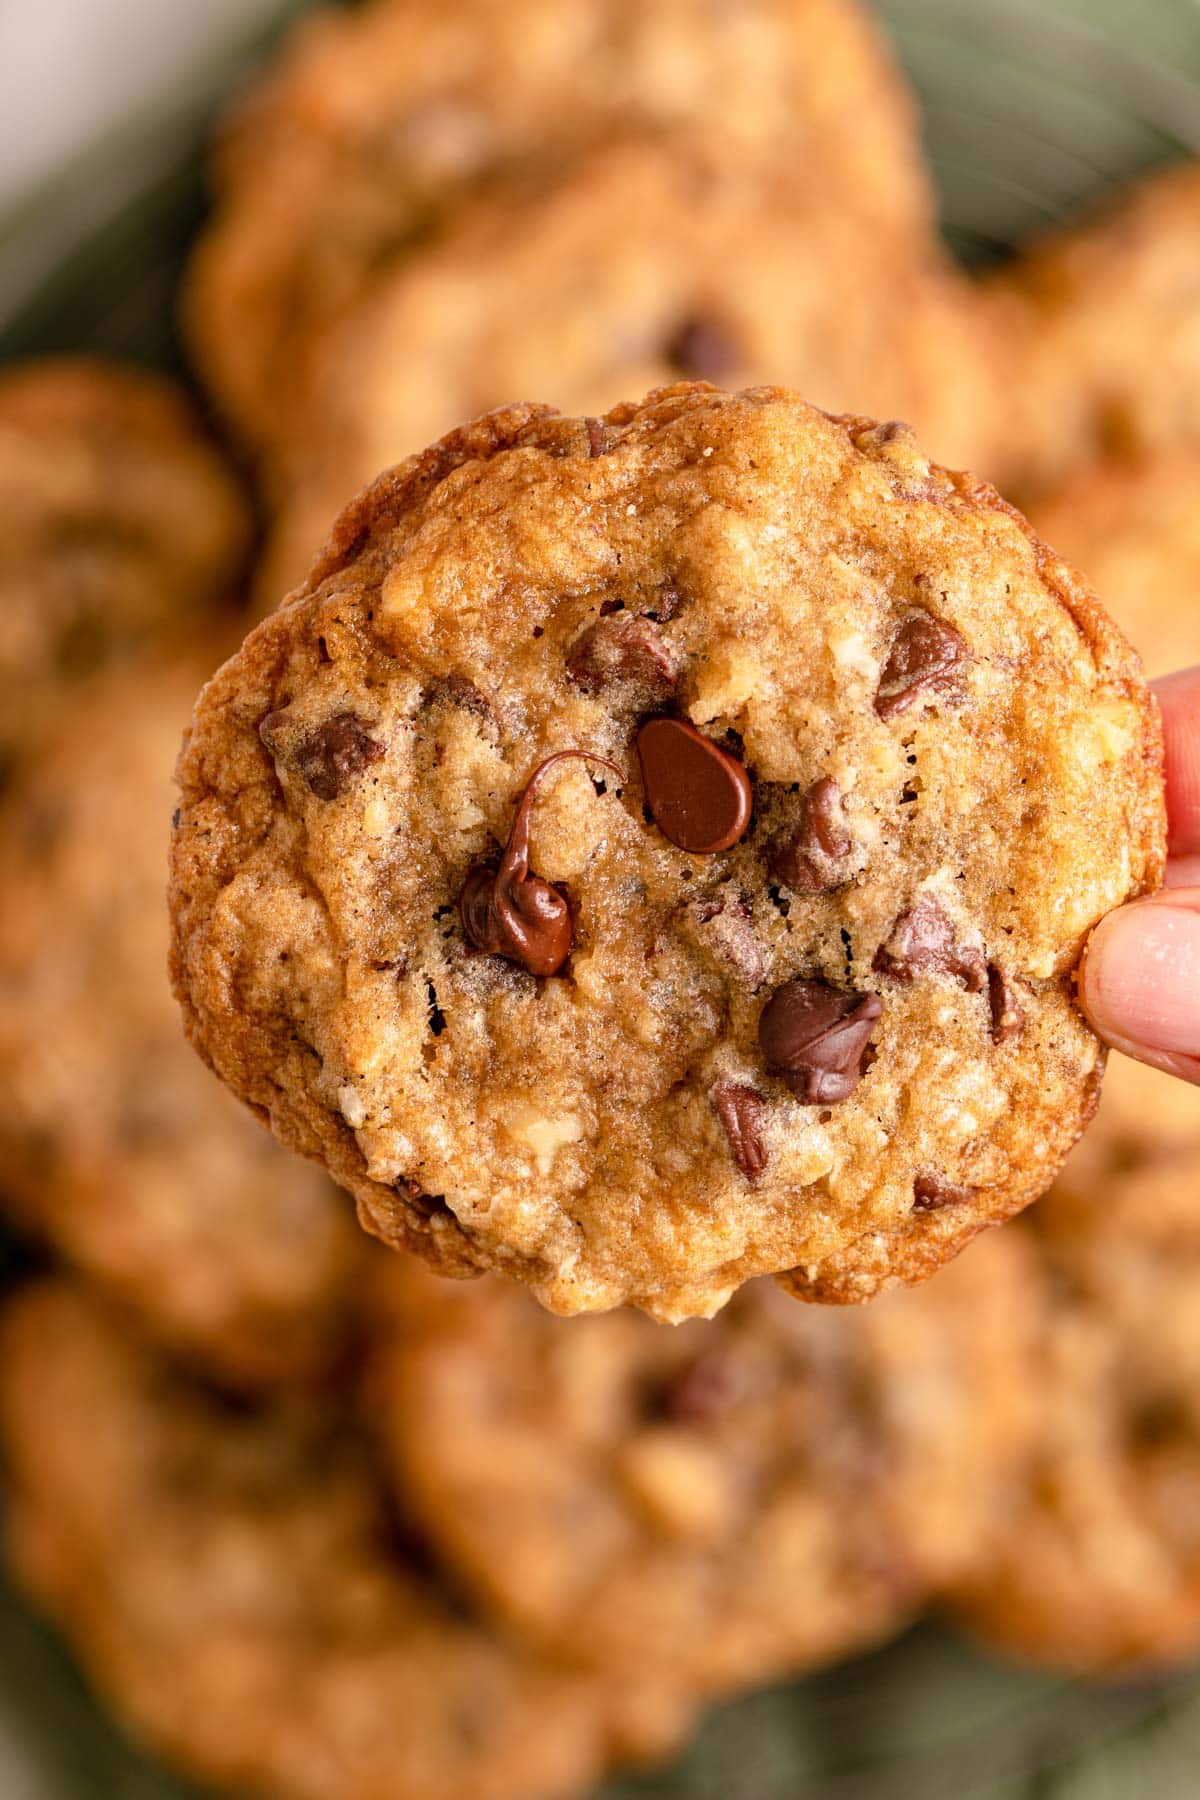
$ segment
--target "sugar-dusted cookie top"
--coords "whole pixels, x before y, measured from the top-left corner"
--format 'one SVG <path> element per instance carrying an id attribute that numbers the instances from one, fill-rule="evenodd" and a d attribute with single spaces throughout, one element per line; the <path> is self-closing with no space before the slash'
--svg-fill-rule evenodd
<path id="1" fill-rule="evenodd" d="M 1096 1102 L 1101 1048 L 1074 1004 L 1073 971 L 1087 931 L 1106 910 L 1159 881 L 1164 832 L 1158 718 L 1135 657 L 1082 584 L 988 488 L 928 464 L 905 428 L 826 416 L 778 388 L 727 396 L 693 383 L 589 420 L 526 407 L 491 415 L 381 478 L 345 515 L 307 585 L 259 627 L 202 694 L 181 763 L 182 806 L 173 850 L 174 974 L 194 1041 L 234 1089 L 354 1191 L 370 1228 L 449 1270 L 504 1269 L 564 1313 L 633 1302 L 666 1319 L 714 1311 L 750 1275 L 777 1271 L 810 1297 L 862 1298 L 896 1278 L 917 1279 L 1043 1190 Z"/>

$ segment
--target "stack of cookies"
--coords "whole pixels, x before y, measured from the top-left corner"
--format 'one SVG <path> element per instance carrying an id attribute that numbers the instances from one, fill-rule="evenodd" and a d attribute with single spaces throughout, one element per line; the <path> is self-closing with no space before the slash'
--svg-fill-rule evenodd
<path id="1" fill-rule="evenodd" d="M 6 701 L 0 732 L 0 1205 L 38 1266 L 0 1320 L 0 1411 L 11 1569 L 66 1636 L 115 1718 L 174 1769 L 234 1793 L 288 1800 L 531 1800 L 591 1792 L 614 1766 L 670 1756 L 714 1699 L 846 1659 L 935 1608 L 1002 1653 L 1093 1676 L 1167 1666 L 1200 1653 L 1200 1346 L 1188 1284 L 1200 1275 L 1200 1097 L 1124 1062 L 1050 1195 L 1004 1232 L 985 1231 L 1042 1193 L 1094 1107 L 1104 1054 L 1073 1003 L 1073 966 L 1095 919 L 1159 880 L 1163 839 L 1154 714 L 1130 651 L 1083 583 L 979 477 L 997 480 L 1092 585 L 1156 674 L 1200 658 L 1200 181 L 1175 168 L 980 280 L 941 250 L 914 104 L 871 15 L 852 0 L 371 0 L 307 16 L 226 119 L 213 155 L 214 211 L 187 270 L 181 306 L 205 413 L 158 377 L 78 358 L 0 374 Z M 192 1037 L 221 1076 L 305 1161 L 276 1144 L 186 1045 L 168 975 L 167 838 L 173 838 L 173 969 Z"/>

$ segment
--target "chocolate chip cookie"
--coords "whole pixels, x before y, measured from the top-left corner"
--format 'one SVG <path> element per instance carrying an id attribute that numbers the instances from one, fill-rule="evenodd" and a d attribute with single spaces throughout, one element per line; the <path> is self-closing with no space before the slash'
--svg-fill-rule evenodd
<path id="1" fill-rule="evenodd" d="M 570 420 L 533 406 L 490 415 L 386 475 L 345 513 L 309 581 L 253 634 L 202 694 L 180 766 L 182 801 L 173 859 L 173 970 L 193 1040 L 231 1086 L 355 1193 L 370 1229 L 447 1271 L 504 1270 L 564 1314 L 632 1302 L 664 1320 L 715 1312 L 749 1276 L 781 1271 L 808 1297 L 854 1300 L 931 1270 L 1043 1190 L 1095 1105 L 1102 1052 L 1074 1003 L 1073 972 L 1086 932 L 1107 909 L 1157 883 L 1164 858 L 1159 723 L 1135 658 L 1084 586 L 989 488 L 931 465 L 905 428 L 826 416 L 778 388 L 731 395 L 684 383 L 604 416 Z"/>
<path id="2" fill-rule="evenodd" d="M 140 371 L 84 357 L 9 366 L 0 377 L 0 511 L 5 522 L 0 570 L 2 720 L 0 724 L 0 757 L 19 756 L 48 707 L 70 683 L 156 632 L 193 622 L 226 600 L 249 547 L 249 523 L 245 502 L 184 398 L 164 380 Z"/>
<path id="3" fill-rule="evenodd" d="M 335 1411 L 271 1406 L 231 1409 L 144 1352 L 92 1298 L 62 1283 L 36 1288 L 11 1304 L 0 1338 L 0 1419 L 8 1476 L 5 1523 L 9 1558 L 20 1582 L 62 1629 L 97 1687 L 132 1733 L 177 1770 L 195 1779 L 278 1800 L 448 1800 L 548 1800 L 591 1788 L 611 1746 L 607 1691 L 498 1642 L 467 1618 L 404 1539 L 383 1501 L 362 1443 Z"/>
<path id="4" fill-rule="evenodd" d="M 652 7 L 635 0 L 377 0 L 371 5 L 326 11 L 302 23 L 261 85 L 231 120 L 217 162 L 218 209 L 192 269 L 185 311 L 196 362 L 250 443 L 272 449 L 293 437 L 308 351 L 330 321 L 485 182 L 537 165 L 560 170 L 570 156 L 620 130 L 697 134 L 719 147 L 721 160 L 796 171 L 796 180 L 821 193 L 830 212 L 857 220 L 883 262 L 891 239 L 930 238 L 933 206 L 911 101 L 869 14 L 853 0 L 658 0 Z"/>
<path id="5" fill-rule="evenodd" d="M 53 745 L 16 776 L 0 824 L 4 893 L 0 913 L 0 1194 L 5 1212 L 119 1295 L 153 1331 L 232 1380 L 268 1381 L 313 1375 L 345 1351 L 366 1246 L 344 1197 L 320 1173 L 285 1155 L 200 1066 L 185 1043 L 166 975 L 165 866 L 177 741 L 205 661 L 217 652 L 207 638 L 203 648 L 175 658 L 139 659 L 77 688 L 71 704 L 60 709 Z"/>
<path id="6" fill-rule="evenodd" d="M 1181 447 L 1165 454 L 1113 461 L 1086 470 L 1034 509 L 1031 515 L 1037 530 L 1080 567 L 1155 676 L 1200 662 L 1200 477 L 1200 443 L 1194 451 Z"/>
<path id="7" fill-rule="evenodd" d="M 1200 1275 L 1200 1094 L 1165 1075 L 1115 1058 L 1099 1116 L 1051 1195 L 1030 1213 L 1028 1235 L 1038 1254 L 1041 1318 L 1028 1378 L 1038 1406 L 1033 1452 L 1023 1471 L 1022 1499 L 1009 1522 L 1003 1550 L 960 1594 L 959 1614 L 986 1642 L 1012 1655 L 1054 1668 L 1091 1675 L 1127 1675 L 1193 1658 L 1200 1649 L 1200 1324 L 1195 1298 Z"/>
<path id="8" fill-rule="evenodd" d="M 1011 436 L 1006 475 L 1018 494 L 1031 497 L 1100 457 L 1169 449 L 1197 440 L 1200 415 L 1200 163 L 1187 163 L 1151 174 L 1108 203 L 1093 220 L 1050 234 L 993 283 L 991 294 L 1005 316 L 1002 327 L 1014 354 L 1008 419 Z"/>
<path id="9" fill-rule="evenodd" d="M 999 408 L 990 324 L 966 281 L 935 262 L 928 247 L 890 251 L 862 229 L 860 217 L 831 208 L 826 193 L 781 173 L 672 142 L 609 144 L 566 172 L 558 169 L 475 203 L 429 247 L 406 254 L 312 355 L 314 400 L 284 462 L 288 492 L 258 585 L 269 606 L 304 576 L 341 506 L 379 471 L 434 440 L 456 423 L 530 393 L 545 394 L 565 412 L 589 415 L 679 377 L 709 379 L 732 389 L 764 381 L 785 382 L 819 405 L 907 419 L 943 464 L 986 469 Z"/>
<path id="10" fill-rule="evenodd" d="M 923 1291 L 897 1293 L 864 1310 L 799 1307 L 770 1282 L 746 1285 L 716 1321 L 669 1329 L 631 1311 L 569 1322 L 552 1319 L 514 1284 L 490 1280 L 464 1288 L 423 1274 L 414 1259 L 392 1258 L 382 1273 L 389 1305 L 371 1408 L 388 1442 L 401 1488 L 434 1541 L 479 1599 L 534 1640 L 602 1666 L 671 1674 L 687 1688 L 722 1691 L 833 1661 L 897 1631 L 933 1588 L 962 1573 L 988 1544 L 1011 1464 L 1022 1445 L 1029 1398 L 1011 1374 L 1028 1353 L 1025 1245 L 995 1233 Z"/>

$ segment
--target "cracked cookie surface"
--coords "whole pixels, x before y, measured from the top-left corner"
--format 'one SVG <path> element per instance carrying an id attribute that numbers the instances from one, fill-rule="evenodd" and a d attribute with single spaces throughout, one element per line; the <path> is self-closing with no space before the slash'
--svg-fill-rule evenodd
<path id="1" fill-rule="evenodd" d="M 403 1491 L 428 1534 L 478 1599 L 530 1638 L 592 1664 L 652 1673 L 710 1693 L 774 1679 L 845 1657 L 902 1629 L 931 1591 L 958 1577 L 987 1551 L 1006 1500 L 1007 1472 L 1024 1447 L 1029 1395 L 1012 1371 L 1023 1364 L 1032 1311 L 1024 1244 L 1009 1232 L 989 1234 L 934 1283 L 857 1310 L 797 1306 L 770 1281 L 747 1285 L 715 1321 L 667 1328 L 628 1310 L 598 1318 L 555 1321 L 513 1283 L 444 1284 L 411 1259 L 392 1258 L 381 1268 L 384 1308 L 370 1402 Z"/>
<path id="2" fill-rule="evenodd" d="M 1094 1105 L 1102 1054 L 1074 1002 L 1073 971 L 1086 933 L 1106 910 L 1159 881 L 1164 839 L 1159 721 L 1135 657 L 1081 583 L 987 487 L 929 465 L 904 428 L 827 417 L 781 389 L 730 395 L 686 383 L 590 421 L 519 407 L 483 419 L 383 477 L 347 511 L 308 583 L 257 629 L 201 696 L 180 767 L 183 806 L 172 859 L 173 968 L 193 1041 L 290 1145 L 322 1160 L 356 1195 L 369 1228 L 448 1271 L 505 1270 L 562 1313 L 632 1302 L 665 1319 L 715 1311 L 752 1274 L 779 1273 L 810 1298 L 862 1299 L 898 1278 L 916 1280 L 1045 1189 Z M 539 959 L 567 914 L 569 945 L 557 973 L 537 974 L 516 939 L 532 934 Z M 681 756 L 664 767 L 650 751 L 665 719 Z M 731 793 L 746 782 L 752 805 L 739 837 Z"/>

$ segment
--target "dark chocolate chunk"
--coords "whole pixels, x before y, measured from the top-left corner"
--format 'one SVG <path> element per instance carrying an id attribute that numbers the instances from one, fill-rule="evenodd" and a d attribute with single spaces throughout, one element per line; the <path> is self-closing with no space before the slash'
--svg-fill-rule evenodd
<path id="1" fill-rule="evenodd" d="M 1020 1034 L 1024 1026 L 1026 1016 L 1018 998 L 1015 983 L 995 964 L 989 964 L 987 975 L 992 1040 L 997 1046 Z"/>
<path id="2" fill-rule="evenodd" d="M 947 1182 L 940 1176 L 921 1174 L 916 1177 L 914 1185 L 913 1211 L 922 1212 L 939 1210 L 945 1207 L 966 1204 L 974 1198 L 974 1190 Z"/>
<path id="3" fill-rule="evenodd" d="M 762 1134 L 762 1122 L 765 1110 L 764 1100 L 757 1090 L 747 1085 L 726 1081 L 715 1085 L 711 1093 L 712 1102 L 728 1138 L 731 1152 L 738 1168 L 747 1181 L 753 1182 L 765 1169 L 768 1158 Z"/>
<path id="4" fill-rule="evenodd" d="M 981 991 L 987 979 L 985 959 L 978 949 L 957 944 L 953 924 L 936 898 L 930 894 L 921 895 L 912 908 L 897 918 L 890 936 L 874 958 L 875 969 L 907 984 L 923 973 L 945 973 L 961 979 L 972 993 Z"/>
<path id="5" fill-rule="evenodd" d="M 666 360 L 685 378 L 720 382 L 739 366 L 741 359 L 738 347 L 730 331 L 719 321 L 708 315 L 696 314 L 684 320 L 678 327 L 666 347 Z"/>
<path id="6" fill-rule="evenodd" d="M 823 981 L 794 978 L 774 992 L 759 1020 L 759 1041 L 769 1068 L 780 1075 L 800 1100 L 810 1104 L 831 1104 L 847 1099 L 859 1082 L 863 1057 L 872 1028 L 884 1010 L 878 995 L 838 991 Z"/>
<path id="7" fill-rule="evenodd" d="M 567 899 L 554 885 L 529 873 L 529 823 L 533 799 L 545 771 L 566 759 L 577 758 L 601 763 L 621 779 L 621 770 L 605 759 L 584 751 L 566 750 L 549 757 L 533 772 L 520 798 L 509 837 L 497 868 L 477 865 L 469 871 L 459 897 L 459 911 L 465 937 L 477 950 L 504 956 L 539 977 L 555 974 L 567 959 L 573 940 L 573 927 Z"/>
<path id="8" fill-rule="evenodd" d="M 790 820 L 768 847 L 768 864 L 772 874 L 798 893 L 827 892 L 843 884 L 849 877 L 848 863 L 854 848 L 845 828 L 841 794 L 835 782 L 827 777 L 818 780 L 804 795 L 794 797 Z"/>
<path id="9" fill-rule="evenodd" d="M 624 685 L 636 690 L 639 699 L 652 704 L 670 697 L 677 685 L 680 663 L 679 654 L 650 619 L 625 614 L 601 618 L 583 632 L 567 652 L 566 667 L 570 679 L 586 692 L 595 692 L 607 687 Z"/>
<path id="10" fill-rule="evenodd" d="M 638 730 L 637 747 L 647 806 L 663 834 L 678 847 L 694 854 L 712 854 L 729 848 L 743 836 L 749 824 L 752 807 L 751 782 L 742 764 L 685 720 L 672 717 L 650 719 Z"/>
<path id="11" fill-rule="evenodd" d="M 370 735 L 364 723 L 352 713 L 344 712 L 333 716 L 303 737 L 291 752 L 290 759 L 311 791 L 322 801 L 333 801 L 368 767 L 384 756 L 384 746 Z M 272 754 L 279 754 L 278 739 L 287 720 L 287 711 L 276 711 L 267 715 L 259 726 L 260 737 Z"/>
<path id="12" fill-rule="evenodd" d="M 885 661 L 875 702 L 876 712 L 885 720 L 903 712 L 926 695 L 961 697 L 960 674 L 963 665 L 971 659 L 967 643 L 957 630 L 923 609 L 914 608 L 902 620 Z"/>

